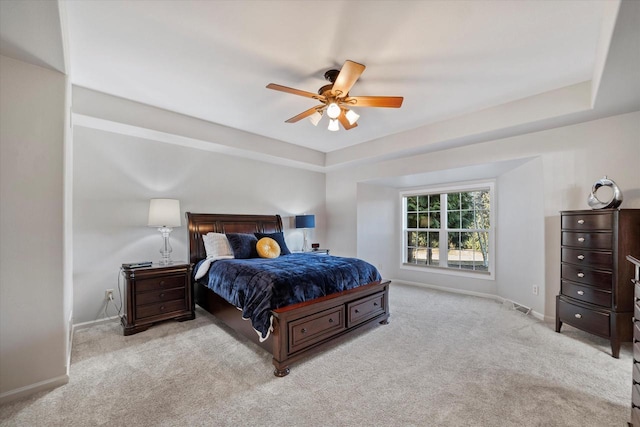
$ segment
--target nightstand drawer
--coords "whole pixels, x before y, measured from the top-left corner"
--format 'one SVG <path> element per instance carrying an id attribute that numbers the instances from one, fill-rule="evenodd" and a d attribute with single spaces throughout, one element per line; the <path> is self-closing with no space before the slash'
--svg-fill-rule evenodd
<path id="1" fill-rule="evenodd" d="M 185 296 L 185 287 L 180 288 L 172 289 L 167 290 L 155 291 L 140 293 L 136 294 L 136 305 L 143 305 L 152 303 L 168 301 L 175 300 L 184 300 Z"/>
<path id="2" fill-rule="evenodd" d="M 611 306 L 612 300 L 611 292 L 578 284 L 562 281 L 561 284 L 561 290 L 562 294 L 582 301 L 602 306 L 607 308 Z"/>
<path id="3" fill-rule="evenodd" d="M 600 232 L 572 232 L 562 231 L 562 245 L 574 247 L 594 249 L 612 249 L 612 233 Z"/>
<path id="4" fill-rule="evenodd" d="M 611 272 L 601 271 L 568 264 L 562 264 L 561 270 L 562 274 L 562 279 L 564 279 L 608 290 L 611 290 L 613 281 L 613 276 Z"/>
<path id="5" fill-rule="evenodd" d="M 174 288 L 181 287 L 185 287 L 187 282 L 185 275 L 178 275 L 172 276 L 156 277 L 148 279 L 142 279 L 137 281 L 136 286 L 136 293 L 138 293 L 155 290 L 169 289 Z"/>
<path id="6" fill-rule="evenodd" d="M 384 293 L 379 293 L 348 304 L 347 306 L 348 320 L 347 324 L 349 328 L 354 325 L 365 321 L 384 313 L 385 309 Z"/>
<path id="7" fill-rule="evenodd" d="M 181 311 L 188 310 L 188 308 L 185 300 L 176 300 L 160 303 L 152 304 L 136 307 L 136 312 L 138 320 L 139 319 L 171 313 L 177 311 Z"/>
<path id="8" fill-rule="evenodd" d="M 613 226 L 613 215 L 610 213 L 602 213 L 594 214 L 580 213 L 582 214 L 570 215 L 563 215 L 562 218 L 561 225 L 562 229 L 573 230 L 611 230 Z"/>
<path id="9" fill-rule="evenodd" d="M 612 270 L 613 266 L 613 257 L 611 252 L 597 251 L 586 250 L 582 249 L 562 248 L 562 255 L 561 259 L 563 263 L 568 263 L 598 269 Z"/>
<path id="10" fill-rule="evenodd" d="M 556 315 L 560 317 L 561 321 L 580 329 L 591 333 L 605 337 L 610 337 L 610 316 L 605 312 L 594 311 L 566 301 L 560 300 L 558 303 L 558 312 Z"/>

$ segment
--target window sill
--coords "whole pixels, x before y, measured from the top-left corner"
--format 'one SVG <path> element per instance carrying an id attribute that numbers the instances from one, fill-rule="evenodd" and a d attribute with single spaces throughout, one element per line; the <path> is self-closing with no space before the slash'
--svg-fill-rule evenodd
<path id="1" fill-rule="evenodd" d="M 421 265 L 402 263 L 400 269 L 415 271 L 419 271 L 424 273 L 448 275 L 472 278 L 482 280 L 495 280 L 494 273 L 492 272 L 480 271 L 453 269 L 444 267 Z"/>

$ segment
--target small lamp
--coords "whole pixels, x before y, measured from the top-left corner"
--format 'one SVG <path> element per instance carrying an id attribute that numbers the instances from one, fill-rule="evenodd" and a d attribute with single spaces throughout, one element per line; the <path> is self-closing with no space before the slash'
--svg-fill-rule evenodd
<path id="1" fill-rule="evenodd" d="M 162 258 L 160 262 L 161 265 L 167 265 L 171 264 L 171 255 L 172 249 L 169 240 L 169 235 L 174 227 L 181 227 L 180 208 L 179 200 L 171 199 L 151 199 L 149 209 L 148 226 L 155 227 L 162 233 L 163 241 L 163 245 L 160 251 Z"/>
<path id="2" fill-rule="evenodd" d="M 303 247 L 303 251 L 307 251 L 309 249 L 308 245 L 307 234 L 307 228 L 315 228 L 315 215 L 299 215 L 295 217 L 295 227 L 303 229 L 304 236 Z"/>

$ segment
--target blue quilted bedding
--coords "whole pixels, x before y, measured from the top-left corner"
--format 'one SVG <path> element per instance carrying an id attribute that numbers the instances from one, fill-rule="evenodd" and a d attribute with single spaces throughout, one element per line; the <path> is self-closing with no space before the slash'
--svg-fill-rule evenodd
<path id="1" fill-rule="evenodd" d="M 360 259 L 302 253 L 294 253 L 273 259 L 256 258 L 219 260 L 212 263 L 207 275 L 198 280 L 230 303 L 242 310 L 243 318 L 250 319 L 254 328 L 263 340 L 270 335 L 272 318 L 271 310 L 357 287 L 381 279 L 379 272 L 374 266 Z"/>

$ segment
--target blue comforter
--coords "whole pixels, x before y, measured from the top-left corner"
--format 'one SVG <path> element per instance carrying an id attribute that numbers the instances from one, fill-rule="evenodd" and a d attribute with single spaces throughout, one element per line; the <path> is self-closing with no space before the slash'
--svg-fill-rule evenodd
<path id="1" fill-rule="evenodd" d="M 270 333 L 272 319 L 271 310 L 357 287 L 381 279 L 379 272 L 374 266 L 360 259 L 301 253 L 294 253 L 273 259 L 260 258 L 219 260 L 212 263 L 208 273 L 200 282 L 205 283 L 209 288 L 242 311 L 243 318 L 250 319 L 254 328 L 264 341 Z"/>

